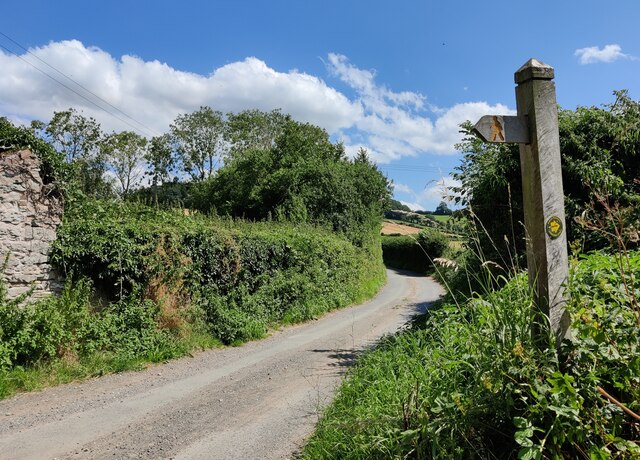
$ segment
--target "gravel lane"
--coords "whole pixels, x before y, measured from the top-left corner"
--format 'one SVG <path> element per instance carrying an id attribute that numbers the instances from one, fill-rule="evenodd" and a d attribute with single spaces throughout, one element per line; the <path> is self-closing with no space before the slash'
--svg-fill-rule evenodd
<path id="1" fill-rule="evenodd" d="M 128 372 L 47 389 L 37 393 L 22 394 L 0 403 L 0 459 L 54 458 L 77 459 L 125 458 L 224 459 L 289 459 L 312 431 L 321 410 L 330 400 L 344 372 L 363 348 L 371 345 L 383 335 L 395 331 L 411 317 L 424 309 L 442 294 L 442 288 L 432 279 L 388 271 L 388 283 L 374 299 L 361 305 L 332 312 L 317 321 L 285 328 L 264 339 L 233 348 L 215 349 L 136 372 Z"/>

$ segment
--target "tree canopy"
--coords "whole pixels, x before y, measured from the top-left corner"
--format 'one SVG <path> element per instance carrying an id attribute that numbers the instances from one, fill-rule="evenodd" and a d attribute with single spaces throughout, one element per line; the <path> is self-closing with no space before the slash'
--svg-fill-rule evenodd
<path id="1" fill-rule="evenodd" d="M 575 110 L 558 110 L 563 183 L 567 221 L 567 235 L 569 242 L 586 250 L 601 248 L 607 245 L 602 232 L 589 232 L 579 223 L 585 219 L 602 219 L 603 205 L 617 205 L 621 211 L 618 215 L 629 236 L 629 245 L 637 245 L 634 230 L 639 226 L 640 196 L 640 163 L 637 158 L 640 151 L 640 103 L 631 99 L 626 91 L 617 91 L 615 103 L 601 107 L 580 107 Z M 472 133 L 470 123 L 462 124 L 464 140 L 456 147 L 463 152 L 463 159 L 454 176 L 462 185 L 453 190 L 458 193 L 457 201 L 466 206 L 483 228 L 478 235 L 482 250 L 486 257 L 501 264 L 517 263 L 525 251 L 520 163 L 518 147 L 512 144 L 485 144 Z M 604 217 L 601 225 L 614 225 L 611 221 Z"/>
<path id="2" fill-rule="evenodd" d="M 355 241 L 361 241 L 379 222 L 390 193 L 389 185 L 386 179 L 369 160 L 364 150 L 354 161 L 347 159 L 342 145 L 332 143 L 326 131 L 316 126 L 297 122 L 289 119 L 283 125 L 282 131 L 271 148 L 249 148 L 221 168 L 218 173 L 201 189 L 198 206 L 205 211 L 215 209 L 218 213 L 254 219 L 274 218 L 331 225 L 334 230 L 348 235 Z"/>

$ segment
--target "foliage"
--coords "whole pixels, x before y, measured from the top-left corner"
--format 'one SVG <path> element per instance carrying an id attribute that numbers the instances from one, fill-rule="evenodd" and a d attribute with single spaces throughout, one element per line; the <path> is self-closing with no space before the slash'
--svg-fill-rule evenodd
<path id="1" fill-rule="evenodd" d="M 390 199 L 386 208 L 385 211 L 401 210 L 402 211 L 411 212 L 411 210 L 408 206 L 403 204 L 399 201 L 394 199 Z"/>
<path id="2" fill-rule="evenodd" d="M 640 103 L 631 99 L 625 91 L 617 91 L 615 103 L 602 107 L 580 107 L 575 110 L 559 110 L 559 124 L 563 182 L 567 220 L 567 235 L 569 242 L 581 247 L 585 251 L 607 247 L 608 241 L 597 234 L 587 232 L 574 220 L 586 211 L 598 210 L 599 204 L 593 202 L 594 193 L 612 203 L 617 202 L 622 208 L 637 209 L 640 202 L 640 165 L 636 157 L 640 149 Z M 517 145 L 485 144 L 472 134 L 470 124 L 464 124 L 462 132 L 466 135 L 457 148 L 465 154 L 455 177 L 462 185 L 454 190 L 459 194 L 458 202 L 468 205 L 470 220 L 478 225 L 480 244 L 487 260 L 513 262 L 515 266 L 523 266 L 522 260 L 525 249 L 524 238 L 521 176 Z M 625 224 L 632 226 L 637 214 Z"/>
<path id="3" fill-rule="evenodd" d="M 142 177 L 144 172 L 142 166 L 142 162 L 145 157 L 145 152 L 147 148 L 147 140 L 143 137 L 131 131 L 124 131 L 117 133 L 113 133 L 105 137 L 101 144 L 101 149 L 106 161 L 111 167 L 119 183 L 121 192 L 124 196 L 128 194 L 133 186 L 137 184 Z"/>
<path id="4" fill-rule="evenodd" d="M 201 107 L 198 111 L 177 116 L 174 123 L 170 125 L 171 135 L 179 159 L 185 172 L 189 174 L 192 180 L 202 180 L 212 175 L 225 155 L 226 143 L 224 137 L 224 123 L 222 113 L 209 107 Z"/>
<path id="5" fill-rule="evenodd" d="M 168 209 L 177 208 L 182 209 L 186 208 L 193 209 L 194 203 L 198 203 L 198 191 L 201 190 L 200 183 L 194 182 L 181 182 L 177 180 L 169 182 L 165 182 L 134 190 L 126 197 L 127 201 L 151 205 Z"/>
<path id="6" fill-rule="evenodd" d="M 441 201 L 432 214 L 442 216 L 447 215 L 451 215 L 453 212 L 448 206 L 446 202 L 445 201 Z"/>
<path id="7" fill-rule="evenodd" d="M 149 170 L 147 173 L 151 178 L 153 188 L 169 181 L 171 174 L 175 167 L 175 158 L 172 150 L 171 137 L 168 133 L 159 136 L 153 137 L 149 143 L 149 147 L 146 151 L 145 158 L 149 166 Z"/>
<path id="8" fill-rule="evenodd" d="M 334 231 L 344 234 L 358 245 L 365 245 L 367 240 L 379 227 L 383 208 L 389 196 L 389 186 L 387 180 L 369 160 L 365 152 L 361 152 L 353 161 L 346 159 L 342 145 L 331 144 L 327 132 L 313 125 L 303 124 L 287 119 L 272 149 L 248 149 L 225 165 L 216 176 L 202 186 L 197 202 L 202 211 L 216 210 L 219 214 L 263 220 L 271 218 L 331 226 Z"/>
<path id="9" fill-rule="evenodd" d="M 377 292 L 385 277 L 379 242 L 372 237 L 370 246 L 360 248 L 332 232 L 311 226 L 277 222 L 249 223 L 199 215 L 184 215 L 181 210 L 163 210 L 131 202 L 75 199 L 69 201 L 54 250 L 53 261 L 67 275 L 67 284 L 61 295 L 32 301 L 26 296 L 8 301 L 4 285 L 0 282 L 0 398 L 21 389 L 35 388 L 46 383 L 138 367 L 145 362 L 164 360 L 187 353 L 195 347 L 237 343 L 264 336 L 268 329 L 279 324 L 308 320 L 332 309 L 365 299 Z"/>
<path id="10" fill-rule="evenodd" d="M 64 189 L 70 175 L 71 170 L 64 161 L 64 157 L 53 149 L 52 146 L 36 136 L 32 131 L 24 127 L 17 127 L 4 117 L 0 117 L 0 152 L 20 150 L 21 149 L 30 149 L 37 155 L 41 162 L 41 175 L 45 184 L 55 183 L 60 190 Z"/>
<path id="11" fill-rule="evenodd" d="M 32 386 L 49 370 L 62 373 L 57 380 L 134 367 L 146 361 L 158 361 L 186 353 L 194 344 L 235 343 L 263 336 L 271 326 L 313 318 L 329 310 L 372 296 L 385 278 L 379 236 L 381 213 L 389 194 L 388 182 L 362 151 L 351 161 L 346 158 L 343 147 L 330 142 L 328 134 L 318 127 L 297 123 L 279 112 L 248 111 L 230 115 L 226 124 L 221 113 L 204 106 L 198 112 L 177 116 L 169 134 L 152 139 L 150 144 L 133 132 L 114 133 L 104 139 L 97 123 L 71 110 L 55 113 L 50 125 L 34 122 L 32 131 L 1 122 L 3 145 L 7 148 L 35 145 L 53 179 L 68 169 L 64 218 L 51 259 L 69 281 L 62 296 L 35 300 L 24 298 L 8 301 L 0 288 L 0 395 Z M 152 187 L 133 190 L 143 157 L 148 164 Z M 124 200 L 96 199 L 91 196 L 114 197 L 107 177 L 117 176 Z M 265 220 L 261 224 L 216 217 L 216 210 L 228 215 Z M 234 156 L 217 175 L 216 170 L 230 147 Z M 60 153 L 33 134 L 38 129 L 42 137 L 55 143 Z M 179 182 L 187 173 L 192 181 Z"/>
<path id="12" fill-rule="evenodd" d="M 390 267 L 424 273 L 433 265 L 433 259 L 440 257 L 448 246 L 448 238 L 438 231 L 425 229 L 420 232 L 417 236 L 410 235 L 400 236 L 382 236 L 382 243 L 383 259 L 386 265 Z"/>
<path id="13" fill-rule="evenodd" d="M 98 154 L 99 143 L 102 137 L 102 133 L 99 125 L 95 119 L 86 117 L 79 113 L 75 109 L 71 108 L 65 111 L 54 112 L 52 119 L 46 126 L 45 131 L 51 142 L 54 147 L 64 154 L 68 162 L 72 163 L 77 160 L 86 160 Z"/>
<path id="14" fill-rule="evenodd" d="M 186 216 L 180 211 L 165 211 L 133 203 L 91 201 L 71 206 L 67 211 L 53 252 L 53 261 L 66 273 L 80 273 L 92 279 L 99 293 L 108 300 L 126 299 L 135 292 L 163 290 L 182 297 L 184 305 L 191 301 L 202 311 L 213 333 L 226 343 L 258 337 L 270 326 L 285 321 L 300 321 L 373 294 L 383 276 L 379 247 L 374 237 L 368 247 L 358 248 L 346 240 L 327 231 L 309 226 L 270 222 L 248 224 L 198 215 Z"/>
<path id="15" fill-rule="evenodd" d="M 504 260 L 516 267 L 523 265 L 525 247 L 523 222 L 522 189 L 518 147 L 514 144 L 488 144 L 483 142 L 473 133 L 471 124 L 462 124 L 463 141 L 455 147 L 463 152 L 463 159 L 454 178 L 461 182 L 461 186 L 453 189 L 458 195 L 456 201 L 460 204 L 467 205 L 467 219 L 475 228 L 473 235 L 476 241 L 471 244 L 479 246 L 483 259 L 499 263 Z"/>
<path id="16" fill-rule="evenodd" d="M 640 450 L 637 444 L 640 423 L 622 408 L 638 413 L 640 409 L 640 370 L 637 304 L 638 287 L 634 285 L 635 293 L 625 289 L 618 263 L 614 257 L 595 253 L 575 263 L 569 287 L 573 299 L 568 307 L 573 319 L 573 339 L 563 344 L 563 352 L 568 358 L 564 366 L 559 365 L 554 351 L 537 349 L 531 338 L 531 297 L 525 276 L 519 275 L 509 281 L 502 290 L 475 297 L 462 306 L 448 304 L 430 312 L 420 325 L 389 338 L 376 350 L 366 354 L 350 374 L 332 405 L 327 409 L 315 435 L 311 438 L 302 458 L 514 458 L 529 459 L 552 458 L 638 458 Z M 629 253 L 629 265 L 636 280 L 640 274 L 640 253 Z M 604 393 L 615 396 L 619 405 L 604 397 Z"/>
<path id="17" fill-rule="evenodd" d="M 285 125 L 292 118 L 288 115 L 284 115 L 280 110 L 275 110 L 267 112 L 255 110 L 245 110 L 238 113 L 227 113 L 227 138 L 231 145 L 230 158 L 236 158 L 240 156 L 248 150 L 267 150 L 273 147 L 276 141 L 281 134 Z"/>
<path id="18" fill-rule="evenodd" d="M 71 167 L 73 172 L 70 188 L 92 196 L 109 196 L 111 192 L 111 185 L 104 179 L 104 174 L 107 168 L 101 146 L 104 137 L 99 124 L 95 119 L 86 117 L 71 107 L 65 111 L 54 112 L 53 117 L 47 125 L 43 125 L 44 131 L 40 134 L 44 140 L 50 142 L 55 149 L 63 155 L 66 161 Z"/>

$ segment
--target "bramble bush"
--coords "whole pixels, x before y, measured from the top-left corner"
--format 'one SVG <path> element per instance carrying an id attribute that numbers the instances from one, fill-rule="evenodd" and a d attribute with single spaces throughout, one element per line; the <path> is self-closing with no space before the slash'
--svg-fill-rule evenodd
<path id="1" fill-rule="evenodd" d="M 145 293 L 160 304 L 169 300 L 178 312 L 192 305 L 196 305 L 215 336 L 226 344 L 263 336 L 270 326 L 284 322 L 296 322 L 312 318 L 330 309 L 351 303 L 373 294 L 384 278 L 379 249 L 376 245 L 360 248 L 332 232 L 307 225 L 273 222 L 250 223 L 200 215 L 187 216 L 180 210 L 161 210 L 134 203 L 95 201 L 85 201 L 82 205 L 68 208 L 51 259 L 67 274 L 81 273 L 95 284 L 97 292 L 108 301 L 123 301 L 136 292 Z"/>

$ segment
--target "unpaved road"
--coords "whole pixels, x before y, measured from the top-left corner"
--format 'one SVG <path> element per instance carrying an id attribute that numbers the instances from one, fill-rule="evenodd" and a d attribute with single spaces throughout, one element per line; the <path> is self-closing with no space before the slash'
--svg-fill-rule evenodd
<path id="1" fill-rule="evenodd" d="M 139 372 L 128 372 L 48 389 L 38 393 L 22 394 L 0 403 L 0 459 L 58 458 L 81 458 L 270 459 L 291 458 L 312 430 L 318 419 L 320 409 L 329 402 L 345 370 L 353 361 L 358 351 L 370 345 L 383 335 L 396 330 L 416 313 L 422 311 L 443 292 L 434 280 L 388 271 L 389 282 L 376 298 L 364 304 L 330 313 L 317 321 L 284 329 L 265 339 L 234 348 L 214 349 Z"/>

